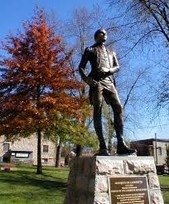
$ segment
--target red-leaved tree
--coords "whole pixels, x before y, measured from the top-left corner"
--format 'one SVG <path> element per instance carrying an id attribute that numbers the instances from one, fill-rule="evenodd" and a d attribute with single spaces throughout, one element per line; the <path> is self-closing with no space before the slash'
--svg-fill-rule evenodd
<path id="1" fill-rule="evenodd" d="M 23 24 L 23 32 L 19 32 L 15 35 L 11 34 L 7 36 L 7 40 L 2 42 L 1 49 L 6 51 L 7 55 L 5 57 L 1 57 L 0 64 L 1 68 L 0 93 L 0 135 L 5 135 L 7 138 L 12 139 L 16 137 L 25 137 L 31 134 L 36 133 L 38 141 L 37 144 L 37 173 L 42 174 L 41 153 L 41 140 L 43 132 L 50 126 L 57 113 L 69 115 L 73 118 L 77 118 L 79 107 L 82 105 L 80 100 L 76 96 L 72 96 L 71 90 L 75 90 L 79 87 L 78 82 L 73 80 L 70 69 L 68 65 L 68 60 L 71 54 L 71 53 L 66 54 L 63 46 L 61 37 L 56 35 L 53 28 L 47 21 L 45 17 L 45 13 L 42 9 L 37 9 L 33 18 Z"/>

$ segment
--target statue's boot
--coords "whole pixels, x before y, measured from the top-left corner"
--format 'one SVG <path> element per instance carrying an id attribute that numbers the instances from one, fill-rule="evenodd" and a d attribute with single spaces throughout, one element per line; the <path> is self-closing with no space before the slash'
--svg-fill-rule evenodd
<path id="1" fill-rule="evenodd" d="M 110 156 L 110 155 L 106 147 L 105 141 L 104 141 L 103 137 L 101 137 L 99 138 L 100 146 L 98 153 L 95 154 L 95 156 Z"/>
<path id="2" fill-rule="evenodd" d="M 117 154 L 122 155 L 128 155 L 135 154 L 138 152 L 136 150 L 128 147 L 124 141 L 123 137 L 121 136 L 119 137 L 117 137 Z"/>
<path id="3" fill-rule="evenodd" d="M 107 149 L 100 149 L 99 152 L 94 155 L 95 156 L 110 156 L 110 154 Z"/>

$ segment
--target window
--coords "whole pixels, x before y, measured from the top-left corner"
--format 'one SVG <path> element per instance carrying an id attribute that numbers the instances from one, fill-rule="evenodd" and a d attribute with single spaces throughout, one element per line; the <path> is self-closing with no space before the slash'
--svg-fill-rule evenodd
<path id="1" fill-rule="evenodd" d="M 32 152 L 30 151 L 12 151 L 11 156 L 17 158 L 30 158 L 30 156 Z"/>
<path id="2" fill-rule="evenodd" d="M 27 153 L 23 153 L 19 152 L 21 153 L 16 153 L 15 156 L 17 158 L 28 158 L 29 156 L 29 154 Z"/>
<path id="3" fill-rule="evenodd" d="M 8 143 L 4 143 L 3 146 L 3 151 L 6 152 L 9 150 L 10 146 L 10 144 Z"/>
<path id="4" fill-rule="evenodd" d="M 162 155 L 162 148 L 160 147 L 158 147 L 158 155 Z"/>
<path id="5" fill-rule="evenodd" d="M 48 146 L 49 147 L 50 146 L 46 145 L 43 145 L 43 152 L 48 152 L 49 150 Z"/>

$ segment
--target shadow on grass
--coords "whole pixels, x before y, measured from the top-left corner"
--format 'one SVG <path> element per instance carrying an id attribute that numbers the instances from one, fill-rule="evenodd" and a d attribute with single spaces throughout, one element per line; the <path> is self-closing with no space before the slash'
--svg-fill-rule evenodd
<path id="1" fill-rule="evenodd" d="M 67 184 L 66 185 L 66 180 L 61 178 L 56 178 L 56 176 L 50 175 L 44 175 L 46 174 L 41 175 L 37 175 L 36 173 L 19 170 L 20 171 L 10 172 L 0 172 L 0 181 L 1 185 L 0 186 L 4 184 L 5 185 L 10 185 L 23 187 L 34 186 L 43 189 L 47 189 L 51 191 L 55 191 L 56 189 L 60 191 L 65 192 Z"/>

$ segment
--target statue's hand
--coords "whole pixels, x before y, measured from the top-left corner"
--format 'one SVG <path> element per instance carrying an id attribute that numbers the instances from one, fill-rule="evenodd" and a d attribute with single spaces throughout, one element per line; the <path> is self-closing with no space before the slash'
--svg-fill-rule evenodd
<path id="1" fill-rule="evenodd" d="M 96 87 L 98 83 L 98 82 L 91 77 L 87 77 L 86 82 L 87 84 L 93 87 Z"/>
<path id="2" fill-rule="evenodd" d="M 112 69 L 111 67 L 109 71 L 110 75 L 114 74 L 114 73 L 119 71 L 119 66 L 114 66 Z"/>
<path id="3" fill-rule="evenodd" d="M 114 68 L 110 68 L 109 73 L 112 74 L 116 71 L 115 70 Z"/>

